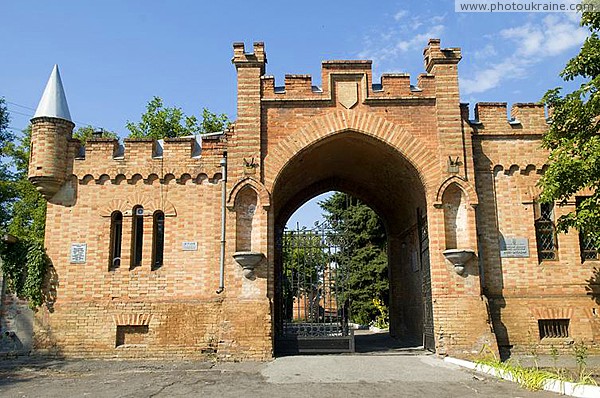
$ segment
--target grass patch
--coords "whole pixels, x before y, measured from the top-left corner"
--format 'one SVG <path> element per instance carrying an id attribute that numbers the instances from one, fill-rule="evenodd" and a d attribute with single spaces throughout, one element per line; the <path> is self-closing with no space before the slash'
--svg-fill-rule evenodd
<path id="1" fill-rule="evenodd" d="M 551 379 L 557 380 L 562 383 L 567 382 L 571 382 L 580 385 L 598 385 L 591 373 L 586 370 L 585 361 L 588 352 L 582 353 L 575 350 L 578 366 L 578 371 L 576 377 L 572 377 L 569 372 L 564 369 L 556 367 L 556 353 L 553 355 L 555 366 L 552 370 L 539 368 L 535 360 L 535 367 L 526 367 L 510 360 L 503 362 L 487 347 L 486 354 L 480 353 L 480 358 L 475 361 L 479 370 L 486 366 L 496 370 L 497 376 L 510 378 L 521 386 L 529 390 L 535 391 L 543 389 L 546 382 Z"/>

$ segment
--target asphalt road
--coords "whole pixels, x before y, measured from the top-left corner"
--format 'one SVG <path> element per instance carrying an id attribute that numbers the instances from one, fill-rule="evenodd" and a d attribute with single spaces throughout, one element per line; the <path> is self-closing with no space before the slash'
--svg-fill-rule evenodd
<path id="1" fill-rule="evenodd" d="M 185 361 L 64 360 L 38 358 L 0 359 L 0 397 L 177 397 L 181 396 L 228 397 L 432 397 L 555 397 L 559 395 L 545 392 L 529 392 L 512 383 L 495 379 L 468 371 L 428 354 L 405 355 L 329 355 L 282 357 L 270 362 L 221 363 Z"/>

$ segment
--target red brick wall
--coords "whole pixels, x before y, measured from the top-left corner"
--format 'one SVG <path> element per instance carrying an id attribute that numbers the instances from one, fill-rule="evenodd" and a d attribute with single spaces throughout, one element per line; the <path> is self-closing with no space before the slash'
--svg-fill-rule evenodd
<path id="1" fill-rule="evenodd" d="M 390 243 L 390 266 L 394 332 L 419 330 L 422 275 L 413 272 L 408 254 L 418 243 L 405 233 L 415 227 L 417 210 L 427 213 L 436 351 L 461 356 L 475 355 L 484 345 L 508 347 L 519 350 L 536 340 L 535 327 L 540 316 L 570 316 L 572 338 L 595 344 L 599 330 L 594 302 L 586 289 L 596 263 L 579 261 L 577 234 L 559 235 L 559 261 L 537 263 L 532 203 L 539 193 L 536 186 L 548 154 L 540 149 L 540 137 L 546 127 L 543 108 L 533 104 L 514 104 L 509 124 L 505 103 L 477 104 L 475 124 L 468 121 L 468 109 L 459 103 L 458 76 L 459 49 L 441 49 L 439 40 L 431 40 L 424 53 L 427 73 L 419 76 L 416 89 L 405 74 L 383 75 L 380 87 L 374 88 L 370 61 L 325 61 L 322 66 L 322 89 L 315 89 L 310 75 L 287 75 L 284 87 L 276 90 L 274 78 L 264 75 L 266 59 L 263 43 L 254 43 L 253 53 L 246 53 L 243 44 L 235 43 L 233 61 L 238 73 L 238 117 L 235 125 L 223 136 L 203 140 L 202 156 L 196 156 L 193 139 L 165 140 L 162 157 L 156 157 L 156 143 L 149 140 L 125 140 L 125 154 L 119 157 L 115 140 L 90 140 L 84 159 L 74 159 L 78 145 L 68 140 L 69 130 L 53 119 L 34 123 L 33 164 L 51 164 L 45 172 L 31 171 L 31 176 L 54 176 L 53 167 L 65 168 L 64 185 L 48 202 L 46 245 L 54 266 L 50 303 L 36 317 L 36 347 L 83 356 L 197 356 L 215 354 L 223 358 L 269 358 L 272 354 L 272 318 L 277 274 L 276 231 L 303 201 L 326 190 L 340 189 L 356 195 L 372 206 L 384 219 Z M 477 256 L 466 265 L 466 274 L 458 275 L 443 254 L 451 231 L 449 190 L 460 190 L 465 217 L 460 217 L 460 248 L 474 250 Z M 221 159 L 225 150 L 228 155 L 225 291 L 218 295 L 221 229 Z M 131 210 L 137 205 L 145 207 L 143 265 L 130 270 Z M 124 212 L 122 266 L 109 272 L 110 216 L 115 209 Z M 151 270 L 152 214 L 156 209 L 166 213 L 164 266 Z M 530 258 L 499 258 L 499 235 L 529 237 Z M 240 247 L 265 253 L 254 278 L 246 278 L 231 256 Z M 69 250 L 72 243 L 87 243 L 87 261 L 83 264 L 70 264 Z M 68 146 L 61 154 L 51 148 L 57 129 Z M 198 242 L 198 251 L 182 251 L 182 242 Z M 249 202 L 255 207 L 251 222 L 246 218 Z M 133 334 L 117 340 L 117 330 Z M 449 157 L 458 169 L 449 168 Z M 555 211 L 559 215 L 569 207 Z"/>

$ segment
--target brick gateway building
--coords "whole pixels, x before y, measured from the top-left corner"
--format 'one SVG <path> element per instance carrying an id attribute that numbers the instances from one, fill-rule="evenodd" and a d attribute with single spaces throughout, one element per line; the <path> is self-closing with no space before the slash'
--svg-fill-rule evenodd
<path id="1" fill-rule="evenodd" d="M 475 108 L 475 120 L 470 120 L 467 104 L 460 104 L 457 67 L 462 55 L 459 48 L 441 49 L 439 40 L 430 40 L 424 52 L 425 71 L 413 87 L 407 74 L 383 74 L 380 85 L 372 81 L 371 61 L 325 61 L 322 65 L 322 87 L 313 86 L 309 75 L 286 75 L 284 87 L 276 87 L 273 77 L 265 75 L 266 58 L 263 43 L 255 43 L 251 54 L 238 42 L 233 47 L 238 79 L 237 120 L 227 132 L 202 137 L 153 140 L 125 139 L 123 147 L 113 139 L 94 138 L 83 148 L 71 136 L 73 127 L 57 70 L 52 75 L 32 123 L 30 179 L 48 200 L 46 244 L 53 265 L 47 303 L 35 316 L 35 347 L 74 356 L 199 356 L 212 352 L 223 358 L 269 359 L 273 354 L 278 308 L 278 283 L 281 254 L 276 243 L 289 216 L 305 201 L 325 191 L 341 190 L 367 202 L 384 219 L 388 240 L 391 333 L 399 337 L 417 337 L 437 353 L 463 356 L 476 353 L 485 345 L 515 352 L 536 345 L 542 349 L 582 340 L 597 351 L 600 329 L 596 279 L 597 251 L 575 232 L 555 236 L 553 220 L 576 207 L 576 199 L 563 206 L 538 205 L 538 182 L 548 154 L 540 149 L 540 139 L 548 124 L 543 106 L 536 104 L 514 104 L 508 117 L 505 103 L 478 103 Z M 232 254 L 249 251 L 262 254 L 254 272 L 239 266 Z M 420 221 L 426 227 L 427 235 L 415 230 Z"/>

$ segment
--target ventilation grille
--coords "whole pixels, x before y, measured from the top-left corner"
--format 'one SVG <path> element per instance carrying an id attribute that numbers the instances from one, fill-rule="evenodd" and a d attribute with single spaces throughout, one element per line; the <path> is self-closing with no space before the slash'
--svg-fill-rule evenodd
<path id="1" fill-rule="evenodd" d="M 540 339 L 549 338 L 565 338 L 569 337 L 569 319 L 544 319 L 542 320 L 538 320 L 539 329 L 539 333 Z"/>

